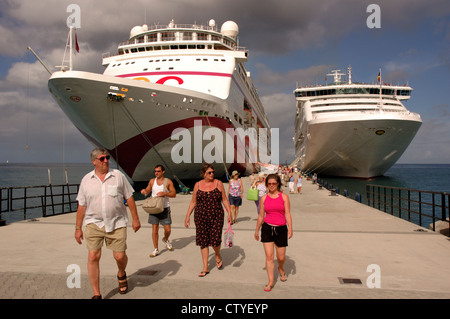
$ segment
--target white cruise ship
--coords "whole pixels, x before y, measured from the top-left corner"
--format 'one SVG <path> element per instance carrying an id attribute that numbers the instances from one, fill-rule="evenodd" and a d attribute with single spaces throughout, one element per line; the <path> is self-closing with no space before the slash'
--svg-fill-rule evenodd
<path id="1" fill-rule="evenodd" d="M 210 20 L 208 25 L 179 25 L 172 20 L 168 25 L 136 26 L 131 30 L 129 40 L 119 44 L 117 54 L 103 54 L 104 74 L 99 74 L 72 70 L 72 66 L 53 73 L 48 82 L 49 90 L 65 113 L 81 133 L 95 145 L 104 147 L 128 176 L 135 182 L 147 182 L 153 175 L 153 168 L 157 163 L 166 166 L 166 176 L 177 179 L 199 178 L 201 165 L 208 161 L 202 151 L 207 148 L 214 157 L 217 177 L 223 176 L 226 170 L 237 170 L 242 174 L 248 174 L 257 169 L 257 145 L 245 143 L 253 135 L 234 138 L 234 159 L 228 162 L 225 152 L 226 129 L 241 129 L 254 135 L 268 146 L 270 155 L 270 128 L 268 119 L 248 72 L 244 65 L 248 57 L 248 49 L 238 46 L 238 25 L 232 21 L 224 22 L 219 31 L 214 20 Z M 179 135 L 177 139 L 173 139 L 174 129 L 187 129 L 191 135 Z M 223 133 L 221 141 L 217 135 L 206 135 L 207 128 L 214 128 Z M 174 153 L 174 147 L 180 149 L 182 145 L 190 145 Z M 190 136 L 191 140 L 183 140 L 186 136 Z"/>
<path id="2" fill-rule="evenodd" d="M 343 82 L 341 78 L 344 74 L 337 70 L 332 71 L 333 83 L 321 86 L 307 87 L 299 87 L 294 91 L 297 105 L 297 115 L 295 121 L 295 143 L 296 157 L 293 164 L 305 171 L 324 175 L 359 178 L 366 179 L 382 175 L 395 163 L 404 152 L 418 131 L 422 123 L 420 115 L 407 110 L 402 101 L 410 99 L 412 88 L 408 86 L 396 86 L 380 84 L 368 84 L 352 83 L 351 76 L 351 67 L 348 67 L 348 81 Z"/>

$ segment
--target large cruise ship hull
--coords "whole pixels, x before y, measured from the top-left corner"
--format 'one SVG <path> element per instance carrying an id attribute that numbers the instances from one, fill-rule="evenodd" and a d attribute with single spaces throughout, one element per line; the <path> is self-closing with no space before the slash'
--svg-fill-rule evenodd
<path id="1" fill-rule="evenodd" d="M 147 182 L 153 175 L 153 169 L 156 164 L 166 165 L 166 173 L 168 177 L 176 176 L 180 180 L 200 178 L 200 169 L 203 163 L 203 158 L 199 159 L 192 156 L 192 161 L 179 162 L 173 158 L 173 147 L 181 141 L 171 139 L 174 129 L 187 128 L 190 133 L 192 147 L 201 143 L 201 149 L 212 141 L 195 139 L 195 126 L 201 123 L 203 131 L 208 128 L 219 128 L 225 137 L 226 128 L 236 128 L 230 119 L 225 117 L 232 101 L 240 100 L 230 91 L 230 98 L 223 99 L 207 94 L 183 88 L 112 76 L 78 71 L 54 72 L 49 81 L 49 89 L 61 108 L 80 132 L 94 144 L 106 148 L 124 172 L 135 182 Z M 236 169 L 242 174 L 251 174 L 257 164 L 246 161 L 227 163 L 223 154 L 224 161 L 215 164 L 216 177 L 225 175 L 225 167 L 228 171 Z M 234 144 L 235 158 L 240 150 L 244 149 Z M 247 156 L 256 150 L 246 148 Z"/>
<path id="2" fill-rule="evenodd" d="M 324 119 L 318 120 L 310 120 L 303 129 L 304 142 L 298 145 L 296 163 L 302 170 L 315 172 L 321 175 L 327 175 L 345 177 L 361 178 L 365 179 L 382 175 L 400 158 L 414 137 L 421 125 L 421 119 L 405 119 L 405 116 L 381 114 L 377 116 L 371 115 L 337 120 Z"/>

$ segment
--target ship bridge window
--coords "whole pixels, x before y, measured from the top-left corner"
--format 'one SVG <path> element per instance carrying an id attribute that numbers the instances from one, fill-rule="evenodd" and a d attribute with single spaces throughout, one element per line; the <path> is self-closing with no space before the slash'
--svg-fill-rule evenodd
<path id="1" fill-rule="evenodd" d="M 217 50 L 228 50 L 230 49 L 225 46 L 221 44 L 216 44 L 218 43 L 214 44 L 214 49 Z"/>
<path id="2" fill-rule="evenodd" d="M 409 96 L 410 94 L 410 90 L 397 90 L 397 95 L 405 96 Z"/>
<path id="3" fill-rule="evenodd" d="M 207 40 L 207 34 L 205 33 L 198 33 L 197 36 L 198 40 Z"/>
<path id="4" fill-rule="evenodd" d="M 162 41 L 174 41 L 175 39 L 175 33 L 173 32 L 165 32 L 163 33 L 162 34 Z"/>
<path id="5" fill-rule="evenodd" d="M 382 94 L 385 95 L 392 95 L 394 94 L 394 90 L 392 89 L 382 89 Z"/>

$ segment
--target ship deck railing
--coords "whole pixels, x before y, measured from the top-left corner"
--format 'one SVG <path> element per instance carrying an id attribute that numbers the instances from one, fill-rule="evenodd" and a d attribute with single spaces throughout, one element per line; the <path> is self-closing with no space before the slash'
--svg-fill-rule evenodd
<path id="1" fill-rule="evenodd" d="M 244 52 L 247 56 L 249 52 L 248 48 L 239 46 L 229 46 L 219 41 L 195 40 L 190 40 L 182 41 L 171 39 L 170 41 L 150 42 L 146 42 L 128 41 L 120 43 L 119 47 L 130 45 L 132 45 L 136 52 L 124 53 L 122 47 L 119 53 L 113 54 L 109 53 L 111 52 L 106 52 L 101 55 L 103 59 L 121 55 L 146 52 L 151 52 L 158 51 L 156 52 L 171 50 L 169 51 L 182 50 L 209 50 L 207 51 L 222 50 Z M 207 49 L 206 45 L 213 45 L 213 49 Z M 160 47 L 156 49 L 155 47 Z"/>
<path id="2" fill-rule="evenodd" d="M 79 188 L 79 184 L 68 184 L 56 185 L 48 184 L 50 185 L 28 186 L 4 187 L 0 188 L 0 220 L 2 220 L 2 215 L 6 214 L 11 215 L 11 219 L 16 220 L 26 220 L 41 217 L 45 217 L 73 212 L 77 210 L 78 204 L 76 198 Z M 19 218 L 17 214 L 23 214 Z"/>

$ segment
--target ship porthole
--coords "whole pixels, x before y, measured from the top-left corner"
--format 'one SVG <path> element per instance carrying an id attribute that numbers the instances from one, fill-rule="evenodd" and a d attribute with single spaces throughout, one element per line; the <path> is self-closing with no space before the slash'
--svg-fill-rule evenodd
<path id="1" fill-rule="evenodd" d="M 377 135 L 382 135 L 386 132 L 383 130 L 378 130 L 374 133 Z"/>

